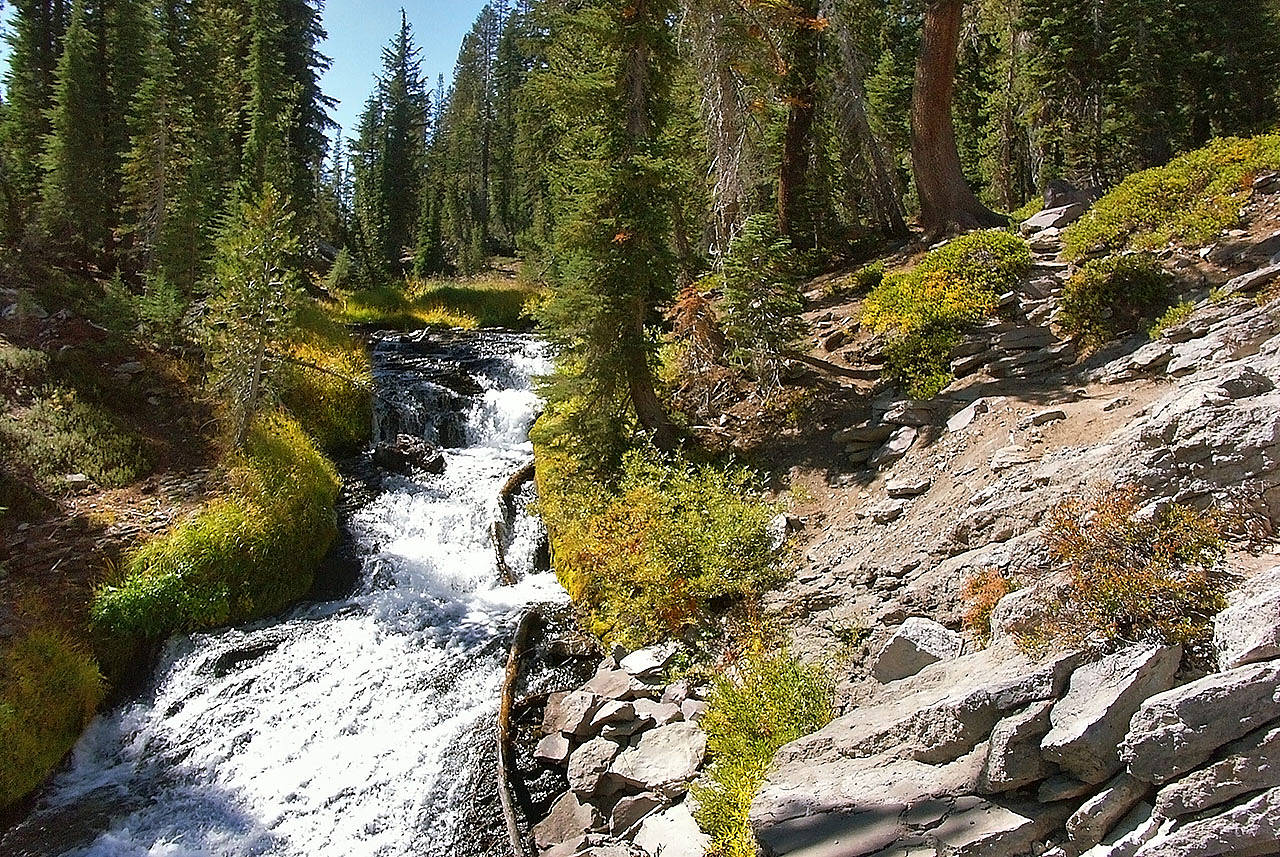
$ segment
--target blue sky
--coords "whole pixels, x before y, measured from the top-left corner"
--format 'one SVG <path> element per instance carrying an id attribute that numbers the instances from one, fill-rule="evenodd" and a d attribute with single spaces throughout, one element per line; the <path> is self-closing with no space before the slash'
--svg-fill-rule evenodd
<path id="1" fill-rule="evenodd" d="M 404 8 L 423 54 L 423 73 L 434 84 L 437 74 L 443 73 L 449 80 L 462 39 L 484 5 L 484 0 L 345 0 L 327 0 L 324 17 L 329 38 L 323 52 L 334 60 L 323 82 L 325 92 L 341 101 L 333 114 L 348 136 L 373 85 L 373 77 L 380 65 L 380 51 L 399 26 L 400 8 Z M 2 66 L 7 46 L 0 43 L 0 62 Z M 6 3 L 5 18 L 12 10 Z"/>

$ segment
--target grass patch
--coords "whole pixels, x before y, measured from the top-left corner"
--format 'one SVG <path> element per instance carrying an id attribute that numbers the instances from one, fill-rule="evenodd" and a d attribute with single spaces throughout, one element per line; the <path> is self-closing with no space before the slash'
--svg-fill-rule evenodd
<path id="1" fill-rule="evenodd" d="M 10 460 L 29 470 L 38 484 L 47 490 L 58 490 L 67 474 L 83 473 L 101 487 L 118 487 L 134 481 L 143 474 L 146 465 L 140 442 L 103 409 L 69 388 L 45 387 L 27 407 L 17 408 L 0 419 L 0 448 Z"/>
<path id="2" fill-rule="evenodd" d="M 1052 558 L 1066 565 L 1071 578 L 1060 604 L 1055 605 L 1053 626 L 1045 629 L 1047 637 L 1079 642 L 1095 635 L 1123 642 L 1153 641 L 1203 647 L 1210 637 L 1213 617 L 1224 608 L 1236 579 L 1218 566 L 1226 548 L 1224 515 L 1214 512 L 1202 512 L 1181 504 L 1171 504 L 1154 513 L 1144 513 L 1132 491 L 1107 487 L 1087 499 L 1071 498 L 1050 511 L 1043 538 Z"/>
<path id="3" fill-rule="evenodd" d="M 761 645 L 716 679 L 702 726 L 707 733 L 710 762 L 704 780 L 694 785 L 693 794 L 698 802 L 697 819 L 701 828 L 712 837 L 711 857 L 756 857 L 757 847 L 748 823 L 748 812 L 774 754 L 780 747 L 824 727 L 834 716 L 832 687 L 826 675 L 818 668 L 806 665 L 784 650 L 765 651 Z"/>
<path id="4" fill-rule="evenodd" d="M 48 357 L 41 351 L 19 348 L 0 339 L 0 391 L 15 391 L 36 386 L 47 376 L 49 365 Z"/>
<path id="5" fill-rule="evenodd" d="M 779 557 L 771 548 L 768 525 L 777 510 L 760 499 L 753 474 L 740 468 L 693 464 L 646 450 L 625 455 L 619 484 L 609 487 L 594 479 L 581 464 L 561 450 L 539 449 L 539 507 L 550 534 L 555 571 L 573 599 L 588 610 L 592 632 L 610 642 L 635 647 L 679 636 L 736 604 L 752 601 L 782 578 Z"/>
<path id="6" fill-rule="evenodd" d="M 1064 254 L 1073 260 L 1092 254 L 1125 249 L 1149 250 L 1162 247 L 1173 241 L 1196 245 L 1206 244 L 1239 223 L 1241 203 L 1250 194 L 1252 181 L 1261 171 L 1280 169 L 1280 133 L 1271 133 L 1248 139 L 1228 138 L 1215 140 L 1203 148 L 1175 158 L 1169 164 L 1129 176 L 1064 233 Z"/>
<path id="7" fill-rule="evenodd" d="M 526 305 L 536 296 L 536 291 L 512 279 L 500 278 L 477 278 L 460 281 L 411 280 L 401 286 L 391 285 L 350 294 L 344 300 L 338 317 L 346 323 L 402 329 L 425 327 L 443 327 L 471 329 L 482 327 L 499 327 L 511 329 L 529 329 L 533 323 L 525 312 Z"/>
<path id="8" fill-rule="evenodd" d="M 281 401 L 322 449 L 334 452 L 344 452 L 356 449 L 366 442 L 371 432 L 373 379 L 371 361 L 366 347 L 359 341 L 323 307 L 308 302 L 299 313 L 300 339 L 290 347 L 283 377 Z"/>
<path id="9" fill-rule="evenodd" d="M 1159 339 L 1165 332 L 1186 322 L 1194 313 L 1196 306 L 1193 302 L 1183 301 L 1170 307 L 1154 324 L 1149 330 L 1149 335 L 1152 340 Z"/>
<path id="10" fill-rule="evenodd" d="M 1028 245 L 1020 238 L 1000 229 L 969 233 L 928 254 L 918 265 L 909 271 L 887 274 L 862 304 L 862 322 L 877 332 L 892 332 L 887 352 L 887 374 L 914 398 L 930 398 L 950 382 L 949 356 L 962 330 L 993 315 L 1000 295 L 1014 287 L 1019 277 L 1029 270 L 1033 260 Z"/>
<path id="11" fill-rule="evenodd" d="M 0 760 L 0 808 L 25 796 L 38 786 L 71 748 L 97 709 L 105 694 L 105 683 L 92 659 L 60 633 L 48 630 L 34 630 L 15 640 L 0 657 Z"/>
<path id="12" fill-rule="evenodd" d="M 1091 260 L 1070 277 L 1064 289 L 1061 302 L 1061 323 L 1066 330 L 1089 346 L 1100 346 L 1121 334 L 1141 329 L 1169 305 L 1172 279 L 1152 256 L 1145 254 L 1121 254 Z"/>
<path id="13" fill-rule="evenodd" d="M 252 429 L 245 450 L 230 461 L 231 492 L 157 538 L 146 543 L 128 557 L 120 579 L 96 592 L 91 615 L 97 629 L 128 638 L 158 638 L 172 633 L 214 627 L 276 612 L 305 594 L 311 586 L 314 570 L 336 535 L 334 507 L 340 483 L 336 473 L 297 422 L 279 413 L 260 418 Z"/>

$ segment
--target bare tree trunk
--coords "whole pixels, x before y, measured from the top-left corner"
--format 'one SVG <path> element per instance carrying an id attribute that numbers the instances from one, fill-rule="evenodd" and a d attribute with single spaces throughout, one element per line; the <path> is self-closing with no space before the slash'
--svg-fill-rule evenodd
<path id="1" fill-rule="evenodd" d="M 937 237 L 957 231 L 1008 224 L 1007 220 L 991 211 L 976 198 L 964 176 L 957 147 L 952 111 L 959 42 L 964 9 L 964 0 L 934 0 L 926 9 L 922 45 L 916 69 L 911 117 L 913 167 L 921 204 L 920 223 L 929 237 Z"/>
<path id="2" fill-rule="evenodd" d="M 777 219 L 780 233 L 788 237 L 797 247 L 808 249 L 814 245 L 811 218 L 805 210 L 804 198 L 808 175 L 810 140 L 818 95 L 817 71 L 820 33 L 817 22 L 817 0 L 805 0 L 794 23 L 793 50 L 787 78 L 787 93 L 789 105 L 777 186 Z"/>

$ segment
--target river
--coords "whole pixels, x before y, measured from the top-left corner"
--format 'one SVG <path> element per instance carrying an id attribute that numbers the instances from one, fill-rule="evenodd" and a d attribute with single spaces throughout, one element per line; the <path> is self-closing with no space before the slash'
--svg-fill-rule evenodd
<path id="1" fill-rule="evenodd" d="M 375 433 L 385 437 L 406 431 L 447 447 L 444 474 L 411 478 L 379 473 L 375 490 L 344 515 L 361 571 L 354 589 L 339 600 L 303 604 L 283 616 L 219 632 L 178 637 L 168 643 L 144 695 L 95 719 L 31 816 L 0 845 L 4 854 L 77 857 L 245 857 L 252 855 L 363 857 L 455 857 L 481 853 L 474 815 L 478 789 L 493 790 L 492 775 L 475 770 L 491 742 L 507 647 L 520 613 L 530 604 L 565 600 L 552 575 L 533 570 L 541 527 L 519 504 L 507 560 L 522 579 L 516 587 L 499 586 L 490 533 L 500 487 L 532 454 L 527 432 L 540 406 L 531 379 L 547 367 L 541 344 L 520 335 L 481 333 L 468 336 L 409 334 L 378 339 L 373 353 L 379 401 Z"/>

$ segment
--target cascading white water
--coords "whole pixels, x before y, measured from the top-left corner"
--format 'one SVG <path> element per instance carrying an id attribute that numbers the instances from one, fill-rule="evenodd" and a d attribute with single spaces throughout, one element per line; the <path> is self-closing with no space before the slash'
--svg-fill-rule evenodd
<path id="1" fill-rule="evenodd" d="M 527 433 L 538 406 L 530 378 L 545 367 L 539 344 L 523 337 L 497 336 L 485 340 L 487 353 L 467 370 L 479 387 L 465 415 L 466 446 L 447 450 L 444 474 L 418 480 L 395 477 L 349 521 L 364 567 L 356 592 L 342 601 L 305 605 L 284 618 L 170 642 L 146 697 L 96 720 L 34 814 L 62 827 L 58 849 L 35 853 L 90 857 L 241 857 L 245 855 L 336 855 L 340 857 L 453 854 L 468 832 L 457 828 L 465 802 L 463 769 L 480 755 L 473 742 L 495 740 L 487 725 L 497 710 L 507 641 L 523 606 L 565 598 L 552 575 L 532 573 L 539 536 L 538 522 L 519 512 L 507 561 L 523 575 L 518 587 L 498 586 L 489 530 L 501 485 L 532 454 Z M 385 395 L 410 411 L 423 405 L 410 391 L 435 382 L 383 360 L 377 373 Z M 433 416 L 419 411 L 384 420 L 432 434 Z"/>

